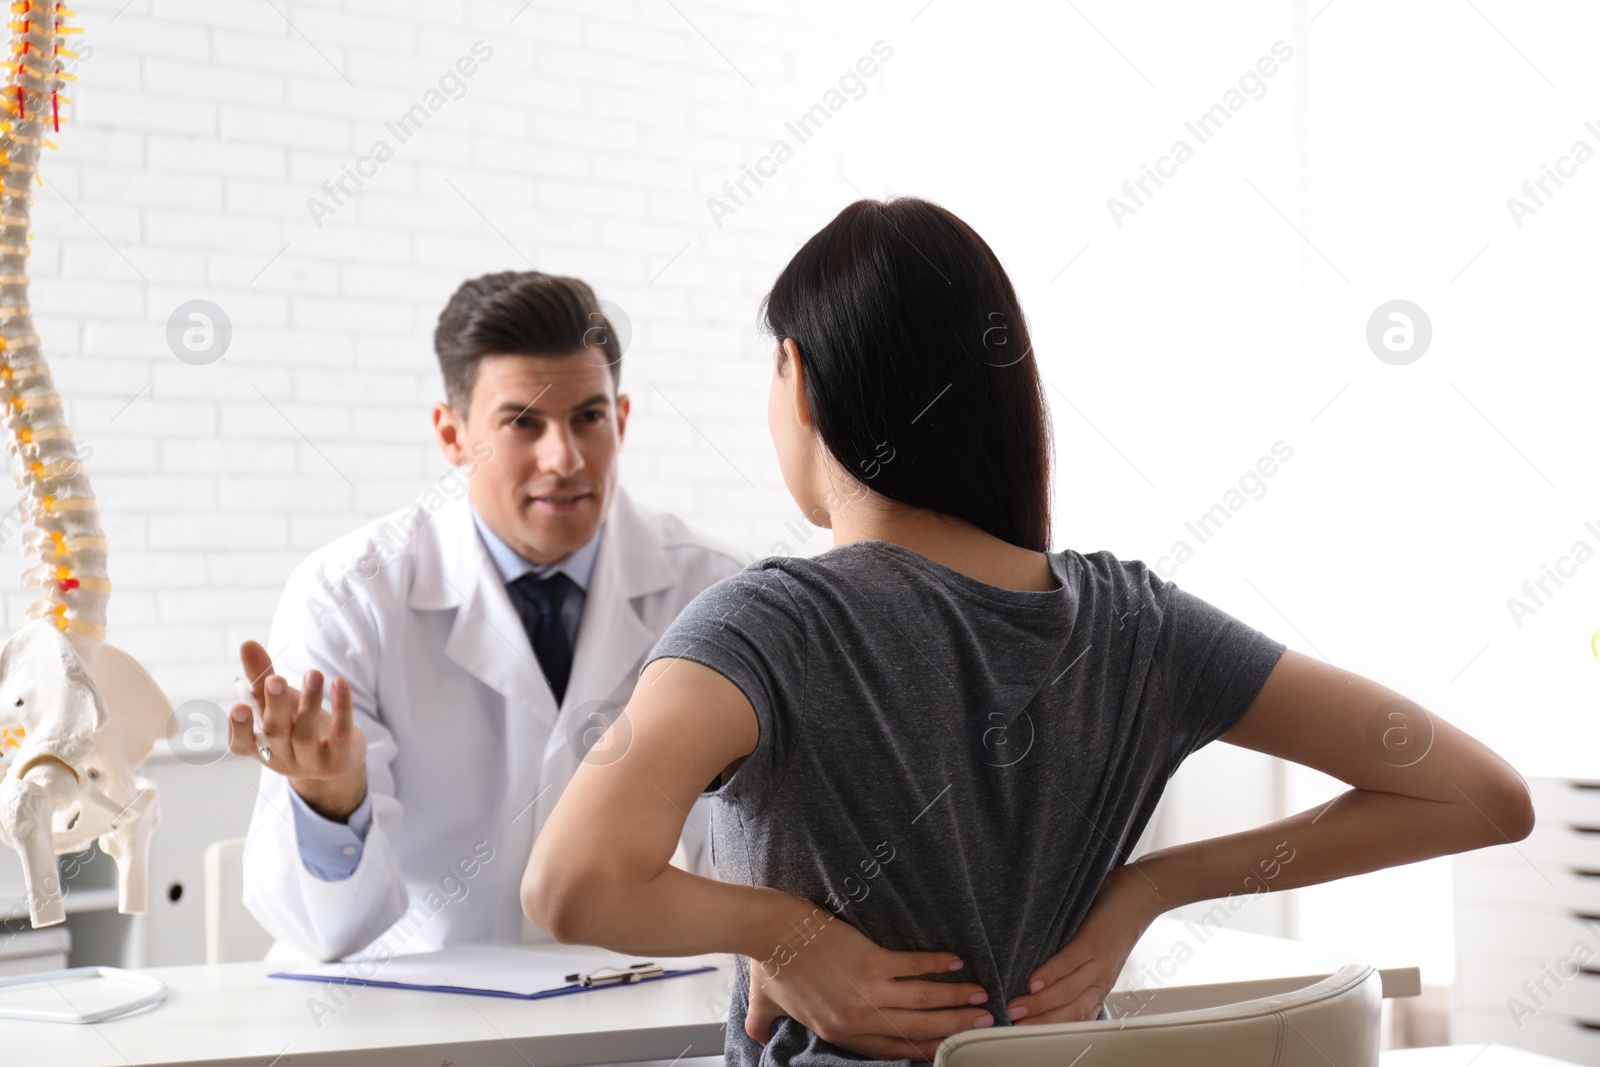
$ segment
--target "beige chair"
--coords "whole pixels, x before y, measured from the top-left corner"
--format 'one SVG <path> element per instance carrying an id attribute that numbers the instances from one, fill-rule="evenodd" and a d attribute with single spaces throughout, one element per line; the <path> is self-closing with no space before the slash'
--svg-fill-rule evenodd
<path id="1" fill-rule="evenodd" d="M 938 1051 L 934 1067 L 1254 1067 L 1379 1067 L 1381 977 L 1373 967 L 1351 964 L 1315 983 L 1261 982 L 1255 999 L 1226 1003 L 1230 992 L 1183 989 L 1114 992 L 1106 1001 L 1113 1019 L 965 1032 L 944 1040 Z"/>
<path id="2" fill-rule="evenodd" d="M 243 887 L 242 858 L 244 838 L 215 841 L 204 851 L 205 947 L 207 964 L 261 960 L 274 941 L 244 906 L 242 898 Z"/>

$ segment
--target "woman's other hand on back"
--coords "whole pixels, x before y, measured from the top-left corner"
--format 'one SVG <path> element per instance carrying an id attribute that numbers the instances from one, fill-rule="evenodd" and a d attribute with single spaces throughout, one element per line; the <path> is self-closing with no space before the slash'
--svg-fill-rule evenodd
<path id="1" fill-rule="evenodd" d="M 1122 971 L 1131 950 L 1154 919 L 1172 907 L 1134 865 L 1130 864 L 1117 868 L 1106 878 L 1088 913 L 1067 944 L 1028 977 L 1028 993 L 1009 999 L 1006 1005 L 1016 1026 L 1079 1021 L 1095 1018 Z"/>

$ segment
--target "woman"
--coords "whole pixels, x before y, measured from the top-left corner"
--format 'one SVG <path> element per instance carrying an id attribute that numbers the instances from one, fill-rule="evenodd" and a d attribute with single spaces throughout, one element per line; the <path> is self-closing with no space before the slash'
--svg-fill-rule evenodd
<path id="1" fill-rule="evenodd" d="M 944 1036 L 974 1027 L 1093 1018 L 1142 931 L 1167 909 L 1240 892 L 1287 889 L 1520 838 L 1531 832 L 1531 801 L 1519 774 L 1481 744 L 1381 685 L 1300 654 L 1154 574 L 1143 562 L 1049 548 L 1049 440 L 1040 379 L 1013 287 L 988 244 L 948 210 L 911 198 L 853 203 L 798 251 L 766 298 L 766 325 L 777 340 L 768 415 L 786 486 L 808 517 L 833 531 L 834 548 L 813 558 L 769 557 L 698 595 L 655 646 L 626 712 L 575 776 L 535 845 L 522 887 L 525 911 L 556 938 L 649 956 L 738 953 L 726 1063 L 827 1064 L 867 1057 L 929 1060 Z M 1170 776 L 1190 753 L 1217 738 L 1333 774 L 1353 787 L 1329 805 L 1252 830 L 1126 860 Z M 701 791 L 717 796 L 712 837 L 720 883 L 668 865 L 687 810 Z M 1395 756 L 1407 725 L 1432 727 L 1425 757 Z"/>

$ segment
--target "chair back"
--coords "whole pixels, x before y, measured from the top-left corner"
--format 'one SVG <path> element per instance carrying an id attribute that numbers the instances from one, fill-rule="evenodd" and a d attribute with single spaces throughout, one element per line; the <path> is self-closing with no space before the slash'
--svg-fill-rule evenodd
<path id="1" fill-rule="evenodd" d="M 205 951 L 207 964 L 262 960 L 274 941 L 243 904 L 243 838 L 216 841 L 206 847 L 203 858 L 205 914 Z"/>
<path id="2" fill-rule="evenodd" d="M 1209 1067 L 1379 1067 L 1381 976 L 1372 966 L 1352 964 L 1316 982 L 1292 981 L 1252 983 L 1261 993 L 1252 999 L 1219 1004 L 1218 999 L 1238 992 L 1176 988 L 1165 990 L 1116 992 L 1106 999 L 1112 1019 L 969 1031 L 947 1038 L 938 1049 L 934 1067 L 1163 1067 L 1170 1064 Z"/>

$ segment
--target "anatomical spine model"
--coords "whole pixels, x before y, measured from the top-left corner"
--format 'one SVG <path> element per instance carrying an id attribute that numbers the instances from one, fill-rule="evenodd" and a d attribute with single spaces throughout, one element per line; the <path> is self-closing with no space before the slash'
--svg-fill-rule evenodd
<path id="1" fill-rule="evenodd" d="M 146 863 L 151 835 L 159 817 L 155 789 L 134 772 L 169 728 L 172 708 L 158 687 L 137 663 L 104 641 L 109 586 L 105 542 L 94 499 L 29 314 L 27 263 L 31 201 L 47 133 L 59 129 L 65 61 L 76 57 L 64 44 L 65 35 L 82 31 L 61 24 L 70 13 L 61 3 L 23 0 L 9 4 L 9 55 L 0 102 L 0 411 L 18 489 L 25 585 L 36 594 L 24 624 L 0 647 L 0 838 L 21 855 L 31 921 L 36 927 L 61 922 L 66 916 L 55 856 L 99 845 L 119 866 L 119 911 L 142 914 L 146 904 Z"/>

